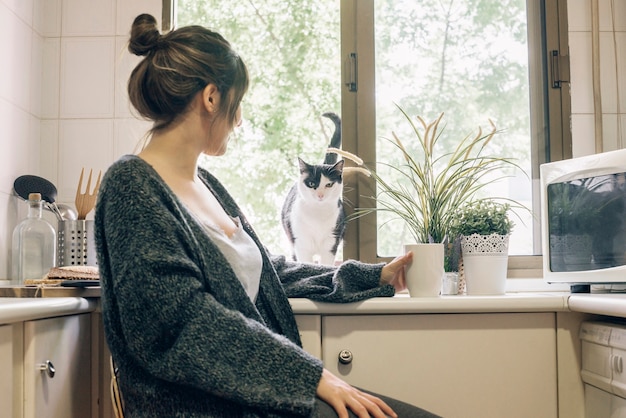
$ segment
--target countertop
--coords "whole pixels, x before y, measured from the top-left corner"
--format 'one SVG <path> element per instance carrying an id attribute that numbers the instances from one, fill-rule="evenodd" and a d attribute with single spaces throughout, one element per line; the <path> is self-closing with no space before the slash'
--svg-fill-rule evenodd
<path id="1" fill-rule="evenodd" d="M 337 304 L 316 302 L 306 299 L 289 299 L 295 314 L 300 314 L 355 315 L 364 314 L 400 314 L 423 313 L 479 313 L 502 312 L 542 312 L 569 311 L 567 301 L 569 293 L 553 292 L 539 293 L 521 292 L 495 296 L 469 296 L 465 295 L 416 298 L 412 298 L 405 294 L 401 294 L 388 298 L 375 298 L 356 303 L 344 304 Z M 626 309 L 626 298 L 624 302 Z"/>
<path id="2" fill-rule="evenodd" d="M 28 320 L 38 319 L 56 316 L 61 316 L 94 311 L 98 305 L 98 300 L 92 298 L 88 299 L 79 297 L 30 298 L 18 298 L 0 297 L 0 324 L 6 324 Z"/>
<path id="3" fill-rule="evenodd" d="M 601 293 L 595 294 L 573 294 L 569 296 L 568 303 L 569 309 L 572 311 L 626 318 L 626 293 L 620 293 L 613 294 L 609 293 Z"/>
<path id="4" fill-rule="evenodd" d="M 626 293 L 614 294 L 571 294 L 567 292 L 520 292 L 497 296 L 446 296 L 427 298 L 411 298 L 406 294 L 401 294 L 388 298 L 375 298 L 356 303 L 344 304 L 336 304 L 316 302 L 306 299 L 290 299 L 294 313 L 300 315 L 356 315 L 381 314 L 494 313 L 531 312 L 566 312 L 571 311 L 626 318 Z M 95 297 L 77 297 L 0 297 L 0 324 L 94 311 L 99 307 L 99 298 Z"/>

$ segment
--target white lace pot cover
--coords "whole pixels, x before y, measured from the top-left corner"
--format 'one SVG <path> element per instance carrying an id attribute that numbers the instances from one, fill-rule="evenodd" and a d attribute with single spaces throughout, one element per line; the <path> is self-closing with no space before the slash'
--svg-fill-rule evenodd
<path id="1" fill-rule="evenodd" d="M 505 293 L 508 262 L 508 255 L 509 235 L 497 235 L 499 234 L 486 235 L 472 234 L 471 236 L 462 236 L 461 243 L 466 294 L 471 295 L 493 295 Z"/>

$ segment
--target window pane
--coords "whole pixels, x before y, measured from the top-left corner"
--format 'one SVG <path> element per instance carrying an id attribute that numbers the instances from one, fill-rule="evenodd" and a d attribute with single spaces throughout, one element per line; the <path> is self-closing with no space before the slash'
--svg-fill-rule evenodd
<path id="1" fill-rule="evenodd" d="M 531 208 L 531 146 L 528 65 L 527 24 L 525 0 L 375 0 L 375 52 L 377 151 L 378 160 L 397 166 L 403 163 L 397 149 L 385 138 L 392 138 L 392 131 L 402 138 L 406 148 L 412 148 L 410 126 L 393 104 L 398 104 L 412 116 L 422 116 L 428 123 L 444 112 L 445 131 L 439 142 L 439 156 L 449 152 L 464 136 L 476 134 L 479 126 L 486 130 L 490 129 L 489 119 L 493 120 L 500 132 L 490 143 L 487 153 L 514 158 L 527 174 L 510 172 L 511 177 L 486 188 L 484 192 L 497 197 L 511 198 Z M 390 256 L 398 253 L 400 243 L 413 240 L 401 221 L 390 221 L 390 214 L 381 211 L 378 215 L 378 255 Z M 510 254 L 532 254 L 532 219 L 528 211 L 519 211 L 520 218 L 514 216 L 515 226 L 510 244 Z M 379 172 L 385 177 L 393 174 L 382 165 L 378 165 Z"/>
<path id="2" fill-rule="evenodd" d="M 178 0 L 177 15 L 177 26 L 197 24 L 208 27 L 222 34 L 242 56 L 250 71 L 251 85 L 243 104 L 244 125 L 230 144 L 226 155 L 218 158 L 208 158 L 202 163 L 225 184 L 249 218 L 264 243 L 272 252 L 289 254 L 280 220 L 280 208 L 289 189 L 298 177 L 297 156 L 310 163 L 321 163 L 334 128 L 331 122 L 320 115 L 330 111 L 340 114 L 340 84 L 341 78 L 339 8 L 339 0 L 273 0 L 251 1 Z"/>

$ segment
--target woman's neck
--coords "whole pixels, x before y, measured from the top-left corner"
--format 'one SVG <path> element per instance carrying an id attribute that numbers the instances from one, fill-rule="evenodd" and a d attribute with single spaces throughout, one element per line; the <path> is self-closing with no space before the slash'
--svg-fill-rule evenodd
<path id="1" fill-rule="evenodd" d="M 194 135 L 186 130 L 184 124 L 168 130 L 154 133 L 146 147 L 139 154 L 139 156 L 153 166 L 156 170 L 162 174 L 173 175 L 180 179 L 195 180 L 197 177 L 197 162 L 202 150 L 194 145 Z"/>

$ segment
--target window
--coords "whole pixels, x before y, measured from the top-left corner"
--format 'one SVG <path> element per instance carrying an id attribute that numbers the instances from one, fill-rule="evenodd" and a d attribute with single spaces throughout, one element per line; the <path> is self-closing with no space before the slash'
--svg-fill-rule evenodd
<path id="1" fill-rule="evenodd" d="M 446 131 L 454 135 L 467 134 L 491 117 L 508 137 L 500 152 L 515 153 L 531 178 L 513 177 L 523 184 L 509 189 L 525 193 L 511 196 L 524 201 L 538 213 L 538 164 L 571 156 L 568 91 L 551 87 L 550 58 L 553 50 L 567 54 L 566 1 L 484 0 L 251 0 L 235 3 L 211 0 L 178 0 L 173 14 L 177 25 L 200 24 L 221 32 L 245 58 L 251 74 L 251 90 L 244 100 L 244 127 L 230 148 L 231 158 L 208 159 L 206 165 L 229 187 L 264 241 L 272 251 L 286 253 L 279 213 L 283 198 L 297 177 L 296 160 L 298 155 L 310 163 L 321 162 L 332 131 L 332 124 L 320 115 L 330 110 L 341 114 L 343 122 L 343 147 L 371 163 L 386 152 L 382 139 L 400 122 L 394 117 L 394 102 L 430 120 L 445 111 Z M 376 262 L 394 254 L 393 243 L 401 238 L 393 229 L 380 229 L 372 215 L 349 222 L 343 256 Z M 540 254 L 538 220 L 528 217 L 514 229 L 526 237 L 519 240 L 517 254 Z M 364 191 L 372 188 L 370 179 L 360 177 L 346 181 L 345 199 L 349 207 L 372 205 Z"/>
<path id="2" fill-rule="evenodd" d="M 535 214 L 539 214 L 539 193 L 532 187 L 538 183 L 538 167 L 542 162 L 571 157 L 571 139 L 569 131 L 569 91 L 552 87 L 554 80 L 550 78 L 552 51 L 560 51 L 559 55 L 567 54 L 567 35 L 565 2 L 485 1 L 429 1 L 411 2 L 376 0 L 364 1 L 358 0 L 351 3 L 352 9 L 342 15 L 347 21 L 344 36 L 353 36 L 354 42 L 344 40 L 344 44 L 356 50 L 358 61 L 358 89 L 349 100 L 344 100 L 343 115 L 345 119 L 353 108 L 358 138 L 352 149 L 367 161 L 376 161 L 377 155 L 388 155 L 381 137 L 390 135 L 390 131 L 403 122 L 390 119 L 394 101 L 431 121 L 442 111 L 446 112 L 448 123 L 446 130 L 457 128 L 457 136 L 471 130 L 491 116 L 509 138 L 516 138 L 518 143 L 504 151 L 518 158 L 531 179 L 510 189 L 516 191 L 525 189 L 525 193 L 511 196 L 528 204 Z M 381 222 L 363 218 L 356 221 L 346 242 L 346 256 L 371 261 L 382 260 L 401 240 L 401 231 L 390 227 L 380 228 Z M 518 222 L 513 235 L 523 233 L 525 238 L 517 240 L 517 254 L 541 254 L 538 215 Z M 371 194 L 371 180 L 360 179 L 349 198 L 358 201 L 361 207 L 371 203 L 371 199 L 363 199 L 363 195 Z M 423 68 L 424 60 L 434 63 L 434 75 L 415 74 L 415 68 Z M 522 262 L 540 266 L 539 262 L 525 257 Z M 519 53 L 523 45 L 529 52 L 526 57 Z M 461 113 L 470 115 L 466 121 L 456 116 Z M 517 176 L 511 181 L 519 182 L 525 178 Z M 470 89 L 476 90 L 473 96 L 466 96 Z M 403 75 L 409 72 L 415 81 Z M 503 38 L 507 41 L 504 46 L 499 42 Z M 512 112 L 507 116 L 502 110 Z"/>

